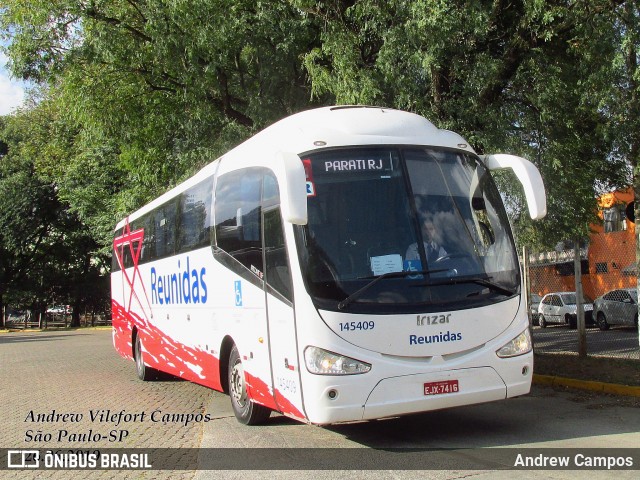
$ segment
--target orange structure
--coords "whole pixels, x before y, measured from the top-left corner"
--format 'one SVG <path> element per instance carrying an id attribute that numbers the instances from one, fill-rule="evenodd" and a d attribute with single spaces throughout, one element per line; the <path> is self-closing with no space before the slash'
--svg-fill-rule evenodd
<path id="1" fill-rule="evenodd" d="M 636 287 L 637 277 L 635 254 L 635 224 L 627 219 L 625 215 L 626 208 L 634 199 L 633 189 L 629 188 L 603 195 L 598 200 L 600 223 L 592 225 L 588 245 L 580 249 L 583 290 L 586 296 L 593 299 L 613 289 Z M 574 259 L 573 248 L 530 256 L 531 292 L 541 295 L 554 291 L 575 291 Z"/>

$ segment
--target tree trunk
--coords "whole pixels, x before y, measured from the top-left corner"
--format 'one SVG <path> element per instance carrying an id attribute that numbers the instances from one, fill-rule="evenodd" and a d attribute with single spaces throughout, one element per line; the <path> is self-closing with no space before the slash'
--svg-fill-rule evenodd
<path id="1" fill-rule="evenodd" d="M 4 302 L 3 300 L 3 296 L 0 292 L 0 329 L 4 329 L 5 327 L 5 315 L 6 315 Z"/>
<path id="2" fill-rule="evenodd" d="M 80 316 L 79 307 L 74 305 L 72 312 L 70 326 L 73 327 L 80 327 Z"/>

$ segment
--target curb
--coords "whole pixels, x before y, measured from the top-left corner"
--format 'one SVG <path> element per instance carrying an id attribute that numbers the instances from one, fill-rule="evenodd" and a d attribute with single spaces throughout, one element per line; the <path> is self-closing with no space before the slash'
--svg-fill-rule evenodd
<path id="1" fill-rule="evenodd" d="M 564 386 L 579 389 L 618 395 L 640 397 L 640 387 L 615 384 L 593 381 L 580 380 L 554 376 L 533 374 L 533 382 L 540 385 L 557 386 Z"/>

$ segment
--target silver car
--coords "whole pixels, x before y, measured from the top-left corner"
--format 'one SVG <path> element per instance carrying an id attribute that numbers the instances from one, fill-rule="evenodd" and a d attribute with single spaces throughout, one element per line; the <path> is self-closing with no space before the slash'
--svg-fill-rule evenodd
<path id="1" fill-rule="evenodd" d="M 530 311 L 531 315 L 530 317 L 533 325 L 538 325 L 538 315 L 539 306 L 542 298 L 539 294 L 532 293 L 530 296 Z"/>
<path id="2" fill-rule="evenodd" d="M 634 326 L 638 326 L 638 300 L 637 289 L 617 289 L 608 292 L 596 299 L 594 303 L 594 314 L 596 323 L 600 330 L 607 330 L 613 324 Z"/>
<path id="3" fill-rule="evenodd" d="M 565 324 L 572 328 L 576 328 L 577 324 L 577 313 L 576 296 L 575 292 L 554 292 L 545 295 L 540 302 L 538 310 L 538 322 L 540 327 L 545 328 L 549 323 L 561 324 Z M 585 324 L 593 324 L 592 316 L 593 304 L 586 296 L 584 302 Z"/>

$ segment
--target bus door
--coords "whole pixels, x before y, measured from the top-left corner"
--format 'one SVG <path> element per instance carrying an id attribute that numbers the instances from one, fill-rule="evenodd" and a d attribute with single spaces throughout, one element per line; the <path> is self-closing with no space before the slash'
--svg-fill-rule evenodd
<path id="1" fill-rule="evenodd" d="M 291 276 L 279 204 L 272 205 L 263 209 L 263 225 L 265 289 L 274 398 L 280 411 L 291 416 L 304 419 L 301 389 L 297 347 L 296 328 L 293 304 Z M 269 191 L 265 183 L 265 194 Z M 265 177 L 266 182 L 271 177 Z"/>

